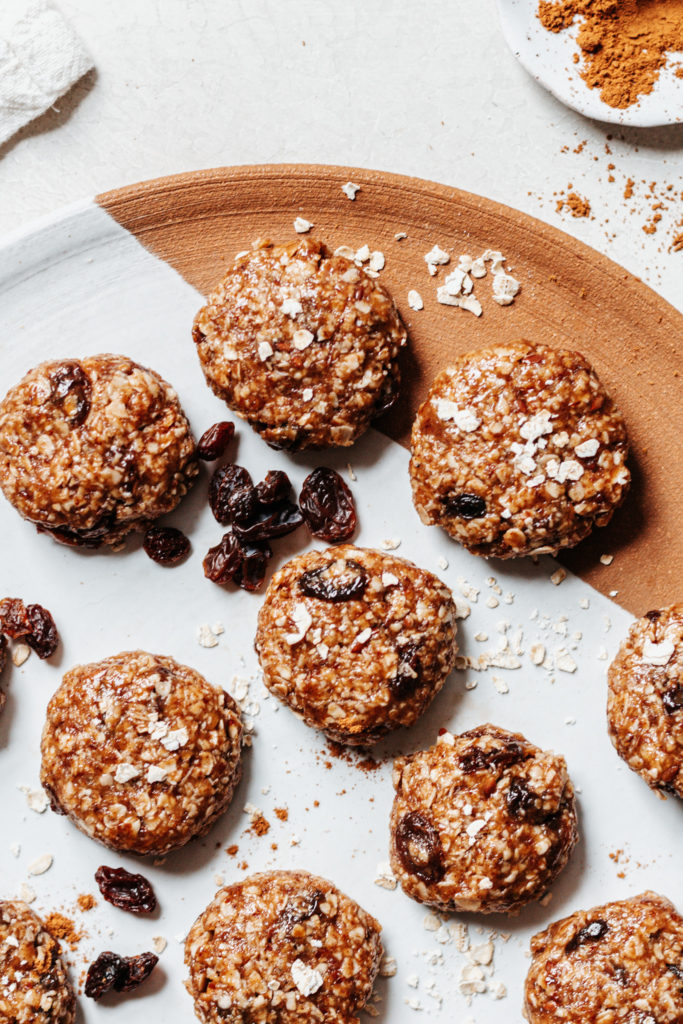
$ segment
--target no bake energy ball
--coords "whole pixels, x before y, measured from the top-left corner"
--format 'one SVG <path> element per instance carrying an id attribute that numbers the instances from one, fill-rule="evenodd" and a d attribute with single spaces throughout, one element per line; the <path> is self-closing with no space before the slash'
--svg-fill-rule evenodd
<path id="1" fill-rule="evenodd" d="M 624 421 L 587 360 L 577 352 L 519 341 L 465 354 L 438 375 L 424 404 L 420 407 L 412 430 L 410 471 L 414 503 L 423 523 L 441 526 L 473 553 L 502 558 L 554 552 L 576 544 L 596 526 L 604 526 L 625 497 L 631 477 L 625 463 L 629 449 Z"/>
<path id="2" fill-rule="evenodd" d="M 531 940 L 532 960 L 525 987 L 525 1013 L 530 1024 L 590 1024 L 604 1021 L 610 1024 L 679 1024 L 683 1019 L 683 919 L 668 900 L 652 892 L 646 892 L 641 895 L 576 913 L 552 924 Z"/>
<path id="3" fill-rule="evenodd" d="M 534 746 L 522 736 L 487 724 L 456 736 L 444 732 L 434 747 L 395 761 L 393 781 L 396 792 L 391 818 L 391 866 L 404 891 L 412 898 L 446 912 L 510 912 L 542 896 L 566 864 L 578 837 L 574 793 L 563 758 Z"/>
<path id="4" fill-rule="evenodd" d="M 289 449 L 322 448 L 350 445 L 366 430 L 372 420 L 394 403 L 399 383 L 397 356 L 408 337 L 391 298 L 383 287 L 348 258 L 328 255 L 320 242 L 304 239 L 289 245 L 274 247 L 267 245 L 239 255 L 195 319 L 193 335 L 204 374 L 211 389 L 254 428 L 272 447 Z"/>
<path id="5" fill-rule="evenodd" d="M 267 688 L 309 724 L 324 731 L 330 738 L 351 745 L 369 745 L 392 729 L 413 724 L 437 694 L 453 666 L 457 650 L 454 601 L 448 588 L 431 574 L 402 559 L 376 551 L 344 545 L 295 557 L 273 576 L 259 615 L 256 645 Z"/>
<path id="6" fill-rule="evenodd" d="M 209 684 L 199 673 L 168 658 L 135 650 L 69 670 L 49 703 L 41 744 L 42 757 L 41 780 L 55 810 L 68 815 L 83 832 L 114 850 L 160 856 L 205 833 L 230 802 L 241 773 L 241 721 L 236 705 L 227 693 Z"/>
<path id="7" fill-rule="evenodd" d="M 103 544 L 118 546 L 130 531 L 144 530 L 151 521 L 175 508 L 198 474 L 194 438 L 174 390 L 159 375 L 124 356 L 107 354 L 85 358 L 45 362 L 28 372 L 0 403 L 0 486 L 6 498 L 24 518 L 63 543 L 93 547 Z"/>
<path id="8" fill-rule="evenodd" d="M 0 1020 L 9 1024 L 73 1024 L 75 1017 L 75 997 L 61 956 L 59 944 L 47 930 L 43 923 L 23 901 L 0 901 Z"/>
<path id="9" fill-rule="evenodd" d="M 327 880 L 302 872 L 281 871 L 257 874 L 220 890 L 190 930 L 185 946 L 185 962 L 189 970 L 188 990 L 193 999 L 198 1019 L 208 1024 L 358 1024 L 358 1012 L 369 1000 L 382 953 L 379 923 Z"/>
<path id="10" fill-rule="evenodd" d="M 663 609 L 651 611 L 633 624 L 608 672 L 608 703 L 607 707 L 609 734 L 620 757 L 655 790 L 683 797 L 683 603 Z"/>

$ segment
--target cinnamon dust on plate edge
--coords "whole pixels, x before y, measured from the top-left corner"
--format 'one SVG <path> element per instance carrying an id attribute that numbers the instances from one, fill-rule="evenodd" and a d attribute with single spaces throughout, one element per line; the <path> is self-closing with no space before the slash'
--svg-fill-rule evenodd
<path id="1" fill-rule="evenodd" d="M 575 62 L 583 62 L 580 73 L 589 88 L 599 90 L 602 101 L 611 107 L 623 109 L 637 103 L 641 96 L 651 93 L 662 69 L 670 63 L 672 55 L 683 51 L 683 0 L 539 0 L 538 19 L 547 30 L 557 33 L 571 27 L 577 18 L 581 19 L 576 38 L 581 53 L 574 56 Z M 683 62 L 675 68 L 676 77 L 683 77 Z"/>

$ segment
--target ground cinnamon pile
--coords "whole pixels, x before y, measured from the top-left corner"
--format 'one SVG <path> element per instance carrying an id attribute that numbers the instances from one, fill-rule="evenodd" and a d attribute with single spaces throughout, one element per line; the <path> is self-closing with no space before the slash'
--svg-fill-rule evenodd
<path id="1" fill-rule="evenodd" d="M 538 17 L 545 28 L 553 32 L 560 32 L 573 24 L 576 18 L 582 18 L 576 39 L 584 57 L 581 76 L 589 87 L 600 91 L 601 100 L 610 106 L 623 109 L 637 102 L 640 96 L 652 92 L 661 70 L 667 64 L 670 54 L 683 51 L 683 0 L 539 0 Z M 683 68 L 679 65 L 674 73 L 683 77 Z"/>

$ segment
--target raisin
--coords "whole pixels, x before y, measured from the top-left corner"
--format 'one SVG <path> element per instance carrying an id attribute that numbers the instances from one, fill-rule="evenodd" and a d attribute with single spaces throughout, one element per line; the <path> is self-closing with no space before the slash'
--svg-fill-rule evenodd
<path id="1" fill-rule="evenodd" d="M 122 957 L 110 951 L 105 951 L 89 966 L 85 984 L 85 996 L 99 1001 L 108 991 L 125 992 L 132 991 L 147 979 L 158 962 L 158 957 L 152 953 L 143 953 L 135 957 Z"/>
<path id="2" fill-rule="evenodd" d="M 299 502 L 304 519 L 313 536 L 330 543 L 336 543 L 347 540 L 353 535 L 357 524 L 357 517 L 352 494 L 340 475 L 335 471 L 326 467 L 319 467 L 309 474 L 304 481 L 300 495 Z"/>
<path id="3" fill-rule="evenodd" d="M 396 844 L 398 855 L 405 870 L 426 882 L 439 882 L 445 873 L 445 866 L 443 862 L 443 850 L 439 834 L 435 827 L 418 812 L 410 812 L 401 818 L 396 830 Z"/>
<path id="4" fill-rule="evenodd" d="M 578 931 L 568 942 L 565 947 L 565 952 L 570 953 L 585 944 L 598 941 L 609 931 L 609 926 L 605 920 L 597 919 Z"/>
<path id="5" fill-rule="evenodd" d="M 219 544 L 210 549 L 203 561 L 204 576 L 215 583 L 224 584 L 232 580 L 234 574 L 241 569 L 243 558 L 242 549 L 236 537 L 229 530 L 223 537 Z"/>
<path id="6" fill-rule="evenodd" d="M 214 516 L 221 525 L 229 525 L 230 521 L 228 509 L 228 502 L 231 494 L 239 488 L 252 486 L 252 479 L 247 470 L 238 465 L 230 463 L 217 469 L 212 476 L 209 489 L 209 503 Z"/>
<path id="7" fill-rule="evenodd" d="M 105 866 L 100 866 L 95 875 L 95 880 L 104 899 L 115 907 L 137 914 L 150 914 L 157 908 L 157 899 L 150 883 L 142 874 L 133 874 L 122 868 L 112 868 Z"/>
<path id="8" fill-rule="evenodd" d="M 223 455 L 229 443 L 233 440 L 235 433 L 234 423 L 227 421 L 222 421 L 213 425 L 202 434 L 197 446 L 197 458 L 206 461 L 214 461 Z"/>
<path id="9" fill-rule="evenodd" d="M 487 509 L 486 502 L 481 496 L 465 492 L 457 495 L 450 496 L 444 499 L 444 503 L 447 513 L 465 519 L 472 519 L 479 518 L 485 515 Z"/>
<path id="10" fill-rule="evenodd" d="M 303 523 L 303 517 L 297 504 L 287 501 L 261 511 L 253 521 L 246 525 L 235 523 L 234 532 L 241 541 L 251 543 L 273 539 L 289 534 L 299 528 Z"/>
<path id="11" fill-rule="evenodd" d="M 164 566 L 172 566 L 178 564 L 190 551 L 190 542 L 183 532 L 178 529 L 170 527 L 163 527 L 151 526 L 145 533 L 143 544 L 144 552 L 155 562 Z"/>
<path id="12" fill-rule="evenodd" d="M 233 582 L 243 589 L 252 592 L 259 590 L 265 580 L 266 566 L 267 560 L 273 555 L 268 543 L 259 543 L 257 544 L 242 544 L 242 562 L 240 568 L 232 575 Z"/>
<path id="13" fill-rule="evenodd" d="M 519 819 L 526 820 L 534 824 L 542 824 L 551 816 L 544 812 L 542 806 L 542 797 L 531 789 L 523 779 L 513 778 L 510 783 L 506 798 L 507 808 L 511 815 Z"/>
<path id="14" fill-rule="evenodd" d="M 364 594 L 369 579 L 366 571 L 357 561 L 350 559 L 334 561 L 315 570 L 310 570 L 302 574 L 298 581 L 299 589 L 307 596 L 330 602 L 341 602 L 359 598 Z"/>
<path id="15" fill-rule="evenodd" d="M 317 889 L 309 893 L 298 895 L 290 901 L 278 915 L 273 930 L 282 931 L 289 934 L 294 926 L 308 920 L 316 914 L 325 898 L 325 893 Z"/>
<path id="16" fill-rule="evenodd" d="M 661 610 L 651 610 L 646 612 L 644 617 L 651 621 L 655 621 L 660 618 L 662 613 Z"/>
<path id="17" fill-rule="evenodd" d="M 36 528 L 39 533 L 46 533 L 53 537 L 57 542 L 74 547 L 83 547 L 89 549 L 95 549 L 101 546 L 105 538 L 111 531 L 116 521 L 115 513 L 107 513 L 90 528 L 82 530 L 75 530 L 64 526 L 58 527 L 50 527 L 36 524 Z"/>
<path id="18" fill-rule="evenodd" d="M 418 654 L 418 645 L 411 642 L 398 648 L 398 656 L 399 660 L 397 674 L 389 683 L 389 688 L 393 696 L 400 700 L 408 698 L 419 686 L 421 681 L 420 676 L 421 666 Z"/>
<path id="19" fill-rule="evenodd" d="M 50 398 L 53 403 L 60 406 L 66 417 L 70 420 L 72 427 L 81 426 L 89 414 L 91 405 L 91 384 L 80 363 L 75 360 L 67 360 L 50 372 L 49 376 L 51 388 Z"/>
<path id="20" fill-rule="evenodd" d="M 501 748 L 494 747 L 489 751 L 475 745 L 459 756 L 459 767 L 467 774 L 477 771 L 498 768 L 504 770 L 513 765 L 529 759 L 532 755 L 527 753 L 519 743 L 513 741 Z"/>
<path id="21" fill-rule="evenodd" d="M 683 708 L 683 685 L 678 684 L 662 694 L 662 701 L 667 714 L 672 715 Z"/>
<path id="22" fill-rule="evenodd" d="M 675 975 L 679 980 L 683 981 L 683 968 L 673 963 L 667 963 L 666 966 L 669 971 Z"/>
<path id="23" fill-rule="evenodd" d="M 256 489 L 252 484 L 245 487 L 241 487 L 231 492 L 226 502 L 226 511 L 231 524 L 247 527 L 260 515 L 261 508 Z"/>
<path id="24" fill-rule="evenodd" d="M 54 655 L 59 643 L 59 637 L 55 623 L 49 611 L 38 604 L 31 604 L 27 606 L 19 599 L 6 598 L 0 601 L 0 631 L 15 640 L 25 641 L 38 655 L 42 660 Z"/>
<path id="25" fill-rule="evenodd" d="M 616 966 L 614 969 L 614 976 L 617 982 L 620 986 L 625 987 L 628 983 L 628 973 L 623 966 Z"/>
<path id="26" fill-rule="evenodd" d="M 292 491 L 291 481 L 285 472 L 278 470 L 268 472 L 264 480 L 256 485 L 256 490 L 259 501 L 262 505 L 267 507 L 290 499 Z"/>
<path id="27" fill-rule="evenodd" d="M 389 411 L 393 408 L 399 396 L 399 387 L 400 379 L 398 375 L 390 377 L 385 379 L 383 386 L 373 411 L 373 419 L 380 417 Z"/>

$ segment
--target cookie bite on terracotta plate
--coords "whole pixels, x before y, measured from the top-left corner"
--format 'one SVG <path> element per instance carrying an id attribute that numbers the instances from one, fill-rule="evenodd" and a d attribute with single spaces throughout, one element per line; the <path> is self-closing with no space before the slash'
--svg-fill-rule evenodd
<path id="1" fill-rule="evenodd" d="M 161 856 L 206 833 L 230 802 L 241 774 L 242 723 L 236 704 L 226 692 L 208 683 L 199 673 L 166 657 L 136 651 L 119 654 L 96 663 L 76 667 L 67 673 L 49 703 L 41 744 L 41 780 L 55 811 L 65 814 L 86 834 L 116 851 Z"/>
<path id="2" fill-rule="evenodd" d="M 638 896 L 577 912 L 551 925 L 531 939 L 531 964 L 525 984 L 525 1014 L 530 1024 L 587 1024 L 605 1021 L 615 1024 L 679 1024 L 683 1019 L 683 920 L 669 900 L 651 891 Z"/>
<path id="3" fill-rule="evenodd" d="M 205 1024 L 243 1024 L 247 1021 L 280 1024 L 358 1024 L 358 1012 L 367 1004 L 383 953 L 378 922 L 330 882 L 302 871 L 276 871 L 253 875 L 222 889 L 193 925 L 185 942 L 185 962 L 190 974 L 186 986 L 194 1001 L 196 1016 Z"/>
<path id="4" fill-rule="evenodd" d="M 656 791 L 683 797 L 683 604 L 678 604 L 659 610 L 652 610 L 632 625 L 608 671 L 608 696 L 607 711 L 609 735 L 620 757 Z"/>
<path id="5" fill-rule="evenodd" d="M 72 1024 L 75 1020 L 75 997 L 61 954 L 59 943 L 49 932 L 45 925 L 26 903 L 18 900 L 0 900 L 0 1020 L 9 1024 Z"/>
<path id="6" fill-rule="evenodd" d="M 358 746 L 372 744 L 392 729 L 413 724 L 439 692 L 454 664 L 457 651 L 455 607 L 450 590 L 435 576 L 394 555 L 344 544 L 324 551 L 312 551 L 291 560 L 273 576 L 259 615 L 255 645 L 268 689 L 311 726 L 323 730 L 332 740 Z"/>
<path id="7" fill-rule="evenodd" d="M 88 547 L 119 546 L 130 531 L 143 531 L 154 519 L 173 510 L 191 486 L 198 471 L 195 444 L 191 429 L 173 388 L 156 373 L 124 356 L 107 354 L 92 357 L 45 362 L 31 370 L 0 402 L 0 488 L 19 514 L 62 543 Z"/>
<path id="8" fill-rule="evenodd" d="M 211 389 L 275 448 L 296 449 L 344 446 L 352 444 L 378 416 L 393 404 L 399 388 L 398 353 L 408 338 L 394 303 L 385 288 L 352 261 L 342 256 L 331 256 L 320 242 L 302 239 L 285 246 L 264 245 L 236 256 L 234 263 L 195 318 L 193 335 L 203 372 Z"/>
<path id="9" fill-rule="evenodd" d="M 406 895 L 445 912 L 512 912 L 544 894 L 566 864 L 578 837 L 574 792 L 563 757 L 539 749 L 520 735 L 487 724 L 456 736 L 444 731 L 432 748 L 395 760 L 393 781 L 396 793 L 391 815 L 390 864 Z"/>
<path id="10" fill-rule="evenodd" d="M 605 526 L 626 495 L 631 476 L 626 465 L 628 442 L 624 420 L 587 360 L 578 352 L 520 341 L 464 354 L 437 376 L 427 399 L 420 408 L 412 429 L 410 472 L 414 503 L 423 523 L 440 526 L 474 554 L 503 558 L 549 553 L 577 544 L 596 526 Z"/>

